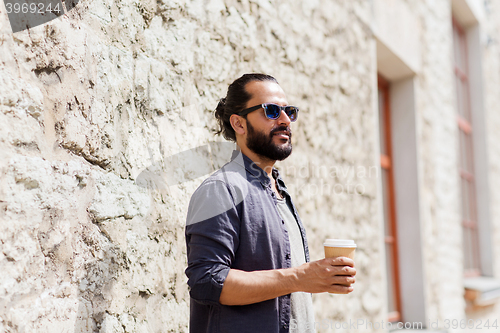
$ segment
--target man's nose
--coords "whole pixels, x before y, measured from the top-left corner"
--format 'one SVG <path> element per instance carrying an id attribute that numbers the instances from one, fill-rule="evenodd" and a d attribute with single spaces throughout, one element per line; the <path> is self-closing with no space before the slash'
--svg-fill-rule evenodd
<path id="1" fill-rule="evenodd" d="M 291 121 L 287 114 L 286 114 L 284 110 L 281 110 L 280 117 L 278 119 L 279 124 L 283 124 L 287 126 L 290 125 Z"/>

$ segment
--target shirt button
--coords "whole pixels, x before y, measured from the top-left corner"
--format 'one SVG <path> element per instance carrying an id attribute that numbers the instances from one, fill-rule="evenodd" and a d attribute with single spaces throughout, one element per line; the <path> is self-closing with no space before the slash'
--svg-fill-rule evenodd
<path id="1" fill-rule="evenodd" d="M 282 224 L 285 224 L 284 220 L 282 220 Z"/>
<path id="2" fill-rule="evenodd" d="M 288 252 L 286 255 L 286 259 L 290 259 L 290 255 Z"/>

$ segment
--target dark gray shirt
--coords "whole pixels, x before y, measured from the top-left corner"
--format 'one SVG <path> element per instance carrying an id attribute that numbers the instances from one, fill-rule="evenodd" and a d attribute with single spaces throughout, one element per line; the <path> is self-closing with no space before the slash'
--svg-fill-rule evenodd
<path id="1" fill-rule="evenodd" d="M 220 294 L 226 277 L 231 268 L 248 271 L 277 269 L 291 267 L 291 252 L 287 228 L 277 209 L 277 198 L 271 187 L 271 181 L 266 173 L 241 152 L 235 152 L 231 161 L 204 181 L 193 195 L 189 204 L 186 229 L 186 235 L 188 266 L 186 270 L 191 299 L 190 314 L 190 332 L 263 332 L 284 333 L 289 331 L 290 319 L 290 294 L 263 302 L 242 306 L 226 306 L 219 303 Z M 309 254 L 303 226 L 277 169 L 273 169 L 272 175 L 276 180 L 277 187 L 289 204 L 299 227 L 304 246 L 305 259 L 309 262 Z"/>

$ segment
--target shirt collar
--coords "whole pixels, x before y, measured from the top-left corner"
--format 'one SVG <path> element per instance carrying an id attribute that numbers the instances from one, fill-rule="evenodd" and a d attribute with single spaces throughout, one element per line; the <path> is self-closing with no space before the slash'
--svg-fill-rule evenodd
<path id="1" fill-rule="evenodd" d="M 245 170 L 260 181 L 262 185 L 266 187 L 271 185 L 271 181 L 266 172 L 261 168 L 247 156 L 239 150 L 234 150 L 231 159 L 245 168 Z M 284 182 L 280 175 L 279 170 L 273 167 L 272 171 L 272 175 L 276 182 L 278 190 L 288 193 Z"/>
<path id="2" fill-rule="evenodd" d="M 282 193 L 286 193 L 286 195 L 289 195 L 287 188 L 279 172 L 279 170 L 273 168 L 272 174 L 273 172 L 273 177 L 275 178 L 276 182 L 277 189 Z"/>
<path id="3" fill-rule="evenodd" d="M 268 177 L 267 173 L 248 157 L 239 150 L 233 151 L 232 160 L 245 168 L 246 172 L 250 174 L 259 180 L 263 186 L 269 186 L 271 182 L 270 178 Z"/>

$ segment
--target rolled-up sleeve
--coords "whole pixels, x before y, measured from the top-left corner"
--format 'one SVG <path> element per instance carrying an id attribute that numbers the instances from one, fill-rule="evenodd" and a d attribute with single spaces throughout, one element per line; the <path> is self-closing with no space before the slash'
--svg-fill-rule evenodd
<path id="1" fill-rule="evenodd" d="M 203 183 L 194 193 L 189 204 L 186 226 L 186 235 L 188 266 L 186 272 L 191 297 L 199 303 L 206 304 L 218 305 L 223 285 L 229 271 L 239 244 L 240 219 L 234 201 L 234 191 L 230 186 L 219 180 L 210 180 Z"/>

